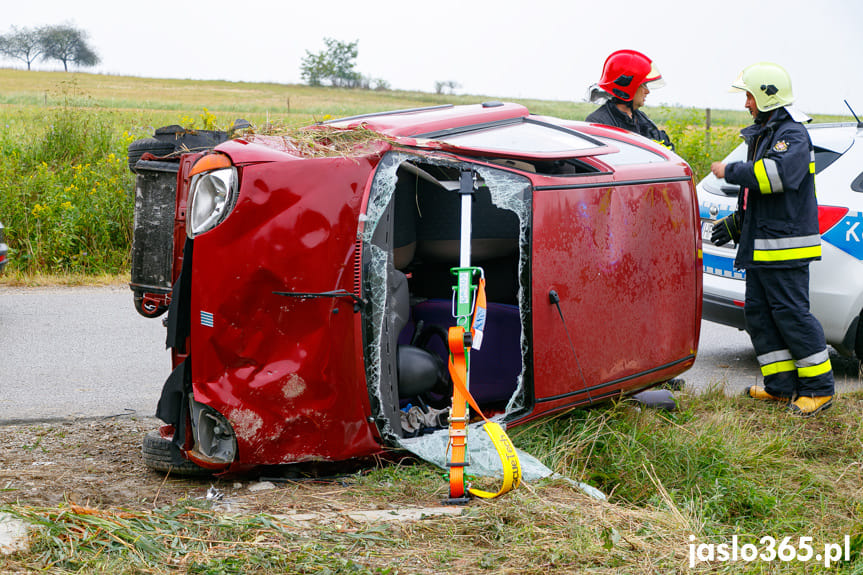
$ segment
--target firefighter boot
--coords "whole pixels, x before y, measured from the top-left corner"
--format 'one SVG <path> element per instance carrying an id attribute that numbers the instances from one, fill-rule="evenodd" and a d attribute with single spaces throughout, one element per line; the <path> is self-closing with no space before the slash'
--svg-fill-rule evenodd
<path id="1" fill-rule="evenodd" d="M 785 403 L 789 403 L 790 398 L 786 397 L 776 396 L 769 393 L 762 386 L 750 386 L 744 391 L 744 396 L 759 400 L 773 401 Z"/>
<path id="2" fill-rule="evenodd" d="M 789 405 L 789 411 L 794 415 L 798 415 L 804 417 L 809 417 L 827 409 L 833 404 L 833 395 L 829 396 L 820 396 L 816 397 L 800 396 L 794 402 Z"/>

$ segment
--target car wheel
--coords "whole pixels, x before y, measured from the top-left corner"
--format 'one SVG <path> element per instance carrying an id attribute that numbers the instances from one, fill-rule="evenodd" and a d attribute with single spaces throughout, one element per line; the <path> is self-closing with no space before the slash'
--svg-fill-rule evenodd
<path id="1" fill-rule="evenodd" d="M 163 141 L 155 138 L 146 138 L 132 142 L 128 147 L 128 161 L 129 167 L 132 172 L 136 173 L 135 165 L 142 156 L 146 153 L 150 153 L 158 157 L 167 156 L 175 151 L 175 143 Z"/>
<path id="2" fill-rule="evenodd" d="M 174 462 L 182 458 L 177 447 L 169 440 L 162 437 L 156 429 L 145 434 L 142 443 L 142 459 L 147 466 L 157 471 L 175 474 L 181 476 L 199 477 L 212 475 L 211 471 L 201 467 L 190 461 L 184 460 L 182 464 L 176 465 Z"/>

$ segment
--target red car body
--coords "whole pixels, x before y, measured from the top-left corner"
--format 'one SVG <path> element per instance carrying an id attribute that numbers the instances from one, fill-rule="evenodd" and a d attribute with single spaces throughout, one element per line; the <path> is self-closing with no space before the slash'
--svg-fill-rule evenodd
<path id="1" fill-rule="evenodd" d="M 458 194 L 451 185 L 460 170 L 470 170 L 475 179 L 472 264 L 483 268 L 489 284 L 489 331 L 485 345 L 471 354 L 471 388 L 485 412 L 501 415 L 509 427 L 567 409 L 633 393 L 668 380 L 689 368 L 695 360 L 700 330 L 702 265 L 697 201 L 690 167 L 672 152 L 635 134 L 599 125 L 534 116 L 519 104 L 486 104 L 401 111 L 334 121 L 316 129 L 365 134 L 362 143 L 346 154 L 310 154 L 296 138 L 252 135 L 226 141 L 212 151 L 233 171 L 233 192 L 216 224 L 188 238 L 190 172 L 202 154 L 185 155 L 179 168 L 175 219 L 172 309 L 168 320 L 176 367 L 164 390 L 158 414 L 173 426 L 174 441 L 187 459 L 210 469 L 236 471 L 255 466 L 314 461 L 338 461 L 378 454 L 405 438 L 400 409 L 419 397 L 445 408 L 448 398 L 440 383 L 411 385 L 401 371 L 410 361 L 407 346 L 420 348 L 420 371 L 429 369 L 425 352 L 445 358 L 443 346 L 431 336 L 417 344 L 417 326 L 454 325 L 447 313 L 452 295 L 450 268 L 458 265 Z"/>

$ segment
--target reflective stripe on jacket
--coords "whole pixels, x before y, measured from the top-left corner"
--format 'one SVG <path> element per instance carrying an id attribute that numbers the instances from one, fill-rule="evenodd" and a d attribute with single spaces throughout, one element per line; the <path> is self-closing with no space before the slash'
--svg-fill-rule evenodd
<path id="1" fill-rule="evenodd" d="M 732 162 L 726 165 L 725 180 L 742 188 L 738 198 L 738 212 L 741 222 L 741 233 L 735 264 L 736 268 L 759 267 L 794 267 L 821 258 L 821 251 L 814 177 L 814 151 L 806 128 L 800 123 L 793 120 L 784 108 L 777 109 L 765 124 L 753 124 L 740 131 L 748 146 L 748 162 Z"/>

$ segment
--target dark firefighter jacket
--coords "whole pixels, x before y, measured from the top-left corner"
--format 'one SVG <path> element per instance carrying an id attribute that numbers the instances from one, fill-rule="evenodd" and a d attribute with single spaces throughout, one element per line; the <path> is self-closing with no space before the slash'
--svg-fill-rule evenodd
<path id="1" fill-rule="evenodd" d="M 665 132 L 661 130 L 640 110 L 635 110 L 632 118 L 618 109 L 613 98 L 587 116 L 586 121 L 620 128 L 637 133 L 652 140 L 656 141 L 674 151 L 674 146 Z"/>
<path id="2" fill-rule="evenodd" d="M 807 130 L 801 123 L 794 121 L 784 108 L 778 108 L 765 123 L 747 126 L 740 132 L 748 146 L 748 160 L 744 162 L 731 162 L 725 166 L 725 181 L 740 186 L 737 214 L 740 225 L 740 237 L 735 264 L 736 268 L 761 267 L 789 268 L 804 265 L 810 261 L 820 259 L 821 251 L 814 177 L 814 151 Z"/>

